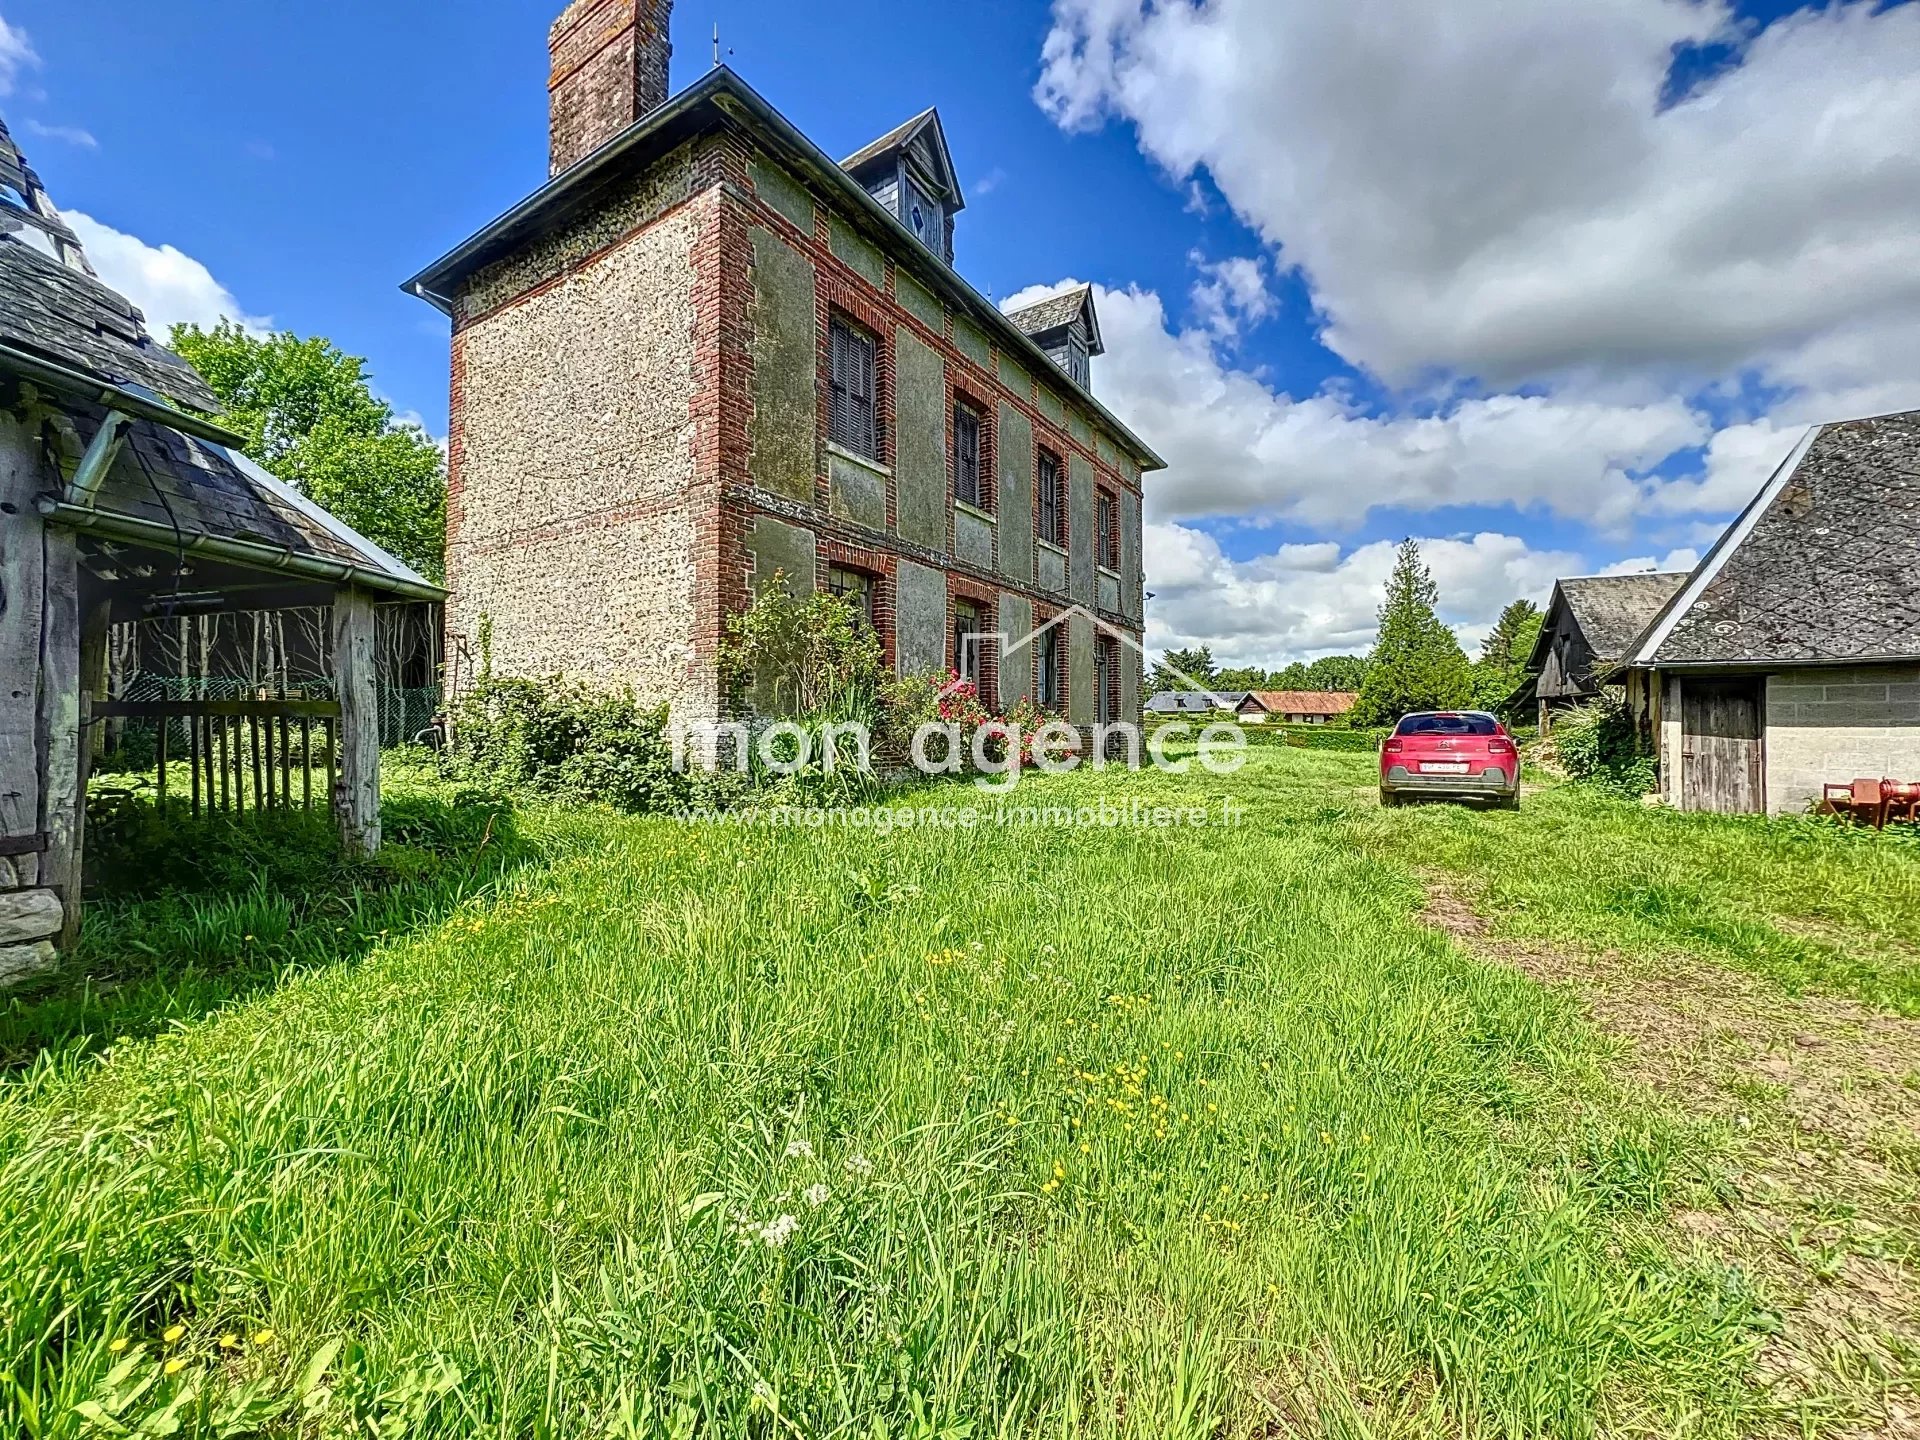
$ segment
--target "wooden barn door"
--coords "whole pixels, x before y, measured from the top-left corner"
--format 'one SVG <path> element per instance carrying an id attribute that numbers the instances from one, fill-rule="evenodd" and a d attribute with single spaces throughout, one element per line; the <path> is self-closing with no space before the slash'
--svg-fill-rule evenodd
<path id="1" fill-rule="evenodd" d="M 1687 676 L 1682 683 L 1683 809 L 1727 813 L 1758 813 L 1765 809 L 1762 774 L 1761 719 L 1761 680 L 1708 680 Z"/>

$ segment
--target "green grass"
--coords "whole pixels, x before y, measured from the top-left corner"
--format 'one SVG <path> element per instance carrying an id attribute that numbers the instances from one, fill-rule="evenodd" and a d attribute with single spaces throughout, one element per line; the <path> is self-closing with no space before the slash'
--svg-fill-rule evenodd
<path id="1" fill-rule="evenodd" d="M 1817 991 L 1847 995 L 1904 1015 L 1920 1015 L 1920 839 L 1901 829 L 1880 833 L 1813 817 L 1781 819 L 1679 813 L 1578 786 L 1548 786 L 1528 799 L 1521 814 L 1495 826 L 1457 806 L 1429 806 L 1392 816 L 1355 806 L 1355 834 L 1370 850 L 1392 860 L 1473 877 L 1477 899 L 1505 933 L 1647 953 L 1680 952 L 1766 975 L 1791 993 Z"/>
<path id="2" fill-rule="evenodd" d="M 13 1004 L 8 1044 L 51 1043 L 0 1095 L 0 1427 L 35 1435 L 81 1434 L 85 1405 L 124 1419 L 168 1413 L 198 1433 L 905 1437 L 1369 1435 L 1737 1435 L 1764 1418 L 1750 1375 L 1771 1314 L 1742 1273 L 1669 1246 L 1662 1216 L 1713 1183 L 1724 1136 L 1615 1088 L 1574 1005 L 1418 926 L 1416 864 L 1497 868 L 1493 897 L 1518 915 L 1533 844 L 1576 849 L 1582 816 L 1628 843 L 1629 816 L 1556 791 L 1517 815 L 1368 810 L 1371 757 L 1259 750 L 1238 777 L 1090 774 L 1028 782 L 1013 800 L 1243 801 L 1238 828 L 777 830 L 533 809 L 495 860 L 468 827 L 402 875 L 334 874 L 320 898 L 163 896 L 104 911 L 92 956 L 142 936 L 141 1003 L 108 1017 L 36 1020 L 62 993 Z M 1837 899 L 1825 837 L 1762 862 L 1779 907 L 1903 937 L 1920 920 Z M 238 915 L 250 905 L 284 905 L 273 964 L 236 963 Z M 171 904 L 227 935 L 186 1001 L 169 999 L 171 966 L 200 946 Z M 1592 904 L 1568 926 L 1654 944 L 1661 914 Z M 1733 907 L 1724 857 L 1700 904 Z M 973 804 L 959 786 L 916 793 L 911 804 Z M 1664 839 L 1666 885 L 1689 884 Z"/>

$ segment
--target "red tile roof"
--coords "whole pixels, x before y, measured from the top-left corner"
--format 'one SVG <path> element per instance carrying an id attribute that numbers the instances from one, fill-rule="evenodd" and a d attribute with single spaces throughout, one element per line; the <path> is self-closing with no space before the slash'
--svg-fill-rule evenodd
<path id="1" fill-rule="evenodd" d="M 1252 691 L 1244 704 L 1252 703 L 1271 714 L 1297 714 L 1334 716 L 1343 715 L 1352 708 L 1358 698 L 1354 693 L 1334 692 Z"/>

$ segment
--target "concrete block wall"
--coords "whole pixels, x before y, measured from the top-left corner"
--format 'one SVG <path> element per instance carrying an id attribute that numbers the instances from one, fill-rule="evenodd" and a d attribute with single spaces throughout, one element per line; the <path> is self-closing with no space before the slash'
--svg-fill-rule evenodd
<path id="1" fill-rule="evenodd" d="M 1920 665 L 1797 668 L 1767 676 L 1765 698 L 1765 769 L 1768 812 L 1772 814 L 1800 813 L 1819 800 L 1822 784 L 1872 776 L 1920 781 Z"/>

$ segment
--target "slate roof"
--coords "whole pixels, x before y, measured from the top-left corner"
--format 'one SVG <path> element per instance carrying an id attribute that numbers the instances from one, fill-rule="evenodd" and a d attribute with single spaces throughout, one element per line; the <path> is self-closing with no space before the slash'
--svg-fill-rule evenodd
<path id="1" fill-rule="evenodd" d="M 965 208 L 965 202 L 936 106 L 930 107 L 852 154 L 839 163 L 851 175 L 884 156 L 907 148 L 925 132 L 931 132 L 927 137 L 927 151 L 933 160 L 936 174 L 932 177 L 948 190 L 949 210 L 956 213 Z"/>
<path id="2" fill-rule="evenodd" d="M 1008 319 L 1026 335 L 1039 336 L 1069 325 L 1086 315 L 1090 354 L 1104 354 L 1095 311 L 1092 287 L 1088 284 L 1048 298 L 1008 314 Z"/>
<path id="3" fill-rule="evenodd" d="M 1572 615 L 1597 663 L 1604 665 L 1624 659 L 1655 617 L 1688 580 L 1687 572 L 1659 572 L 1644 574 L 1573 577 L 1556 580 L 1553 596 L 1529 657 L 1529 669 L 1543 665 L 1547 648 L 1558 631 L 1555 613 L 1562 606 Z"/>
<path id="4" fill-rule="evenodd" d="M 1651 627 L 1636 651 L 1634 663 L 1658 666 L 1729 663 L 1819 663 L 1920 658 L 1920 410 L 1822 425 L 1813 429 L 1712 549 Z"/>
<path id="5" fill-rule="evenodd" d="M 1144 706 L 1146 712 L 1160 714 L 1196 714 L 1211 713 L 1224 709 L 1235 709 L 1247 692 L 1162 691 L 1148 697 Z"/>
<path id="6" fill-rule="evenodd" d="M 1299 714 L 1335 717 L 1345 714 L 1352 709 L 1357 700 L 1357 694 L 1345 692 L 1313 692 L 1255 691 L 1250 693 L 1249 698 L 1271 714 Z"/>
<path id="7" fill-rule="evenodd" d="M 97 279 L 44 255 L 14 235 L 0 236 L 0 340 L 87 372 L 107 382 L 141 384 L 182 405 L 206 412 L 218 411 L 219 403 L 200 376 L 178 357 L 153 341 L 146 333 L 140 311 Z"/>
<path id="8" fill-rule="evenodd" d="M 59 396 L 80 446 L 90 443 L 112 407 L 134 416 L 124 428 L 125 443 L 88 505 L 72 494 L 62 496 L 54 521 L 82 531 L 184 550 L 207 538 L 226 543 L 231 557 L 275 568 L 346 567 L 356 582 L 425 598 L 443 593 L 424 578 L 256 464 L 214 440 L 188 435 L 167 423 L 168 407 L 153 399 L 156 395 L 193 411 L 218 412 L 218 398 L 187 363 L 151 340 L 137 307 L 89 273 L 75 247 L 76 264 L 62 263 L 11 234 L 0 234 L 0 374 L 19 373 Z M 190 427 L 208 436 L 225 432 L 201 421 Z M 25 167 L 8 138 L 6 150 L 18 170 Z M 40 191 L 43 213 L 58 217 Z"/>

